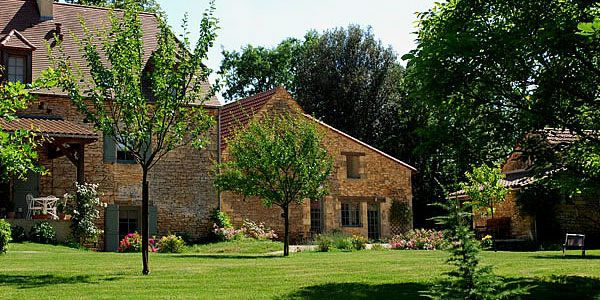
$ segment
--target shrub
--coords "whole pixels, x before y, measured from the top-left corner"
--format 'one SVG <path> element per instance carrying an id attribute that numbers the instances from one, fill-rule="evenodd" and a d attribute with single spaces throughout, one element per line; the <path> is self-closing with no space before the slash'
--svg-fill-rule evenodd
<path id="1" fill-rule="evenodd" d="M 55 243 L 56 236 L 56 232 L 50 223 L 45 221 L 43 222 L 37 223 L 32 226 L 29 235 L 30 239 L 34 242 L 46 244 L 50 244 Z"/>
<path id="2" fill-rule="evenodd" d="M 317 245 L 318 251 L 323 252 L 327 252 L 332 248 L 333 244 L 332 240 L 329 236 L 321 234 L 316 236 L 315 241 Z"/>
<path id="3" fill-rule="evenodd" d="M 226 213 L 217 209 L 213 212 L 212 218 L 211 216 L 213 222 L 220 228 L 231 228 L 233 227 L 229 217 Z"/>
<path id="4" fill-rule="evenodd" d="M 390 240 L 390 245 L 392 249 L 417 250 L 434 250 L 443 248 L 445 244 L 444 237 L 442 232 L 429 229 L 415 229 L 409 231 L 405 234 L 393 236 Z"/>
<path id="5" fill-rule="evenodd" d="M 130 233 L 125 236 L 120 242 L 119 246 L 116 251 L 123 253 L 130 252 L 141 252 L 142 244 L 142 238 L 139 233 L 135 232 L 136 233 Z M 156 241 L 154 238 L 149 238 L 149 245 L 148 250 L 152 252 L 157 252 Z"/>
<path id="6" fill-rule="evenodd" d="M 361 250 L 365 249 L 367 244 L 367 240 L 365 237 L 357 235 L 353 235 L 352 238 L 352 247 L 356 250 Z"/>
<path id="7" fill-rule="evenodd" d="M 266 228 L 263 222 L 257 224 L 251 220 L 245 219 L 242 226 L 240 229 L 246 237 L 251 238 L 262 240 L 270 239 L 272 240 L 278 238 L 274 231 L 269 228 Z"/>
<path id="8" fill-rule="evenodd" d="M 6 252 L 7 251 L 9 242 L 12 240 L 11 233 L 11 229 L 10 225 L 6 220 L 2 219 L 0 219 L 0 254 L 2 254 Z"/>
<path id="9" fill-rule="evenodd" d="M 98 206 L 104 206 L 107 204 L 101 202 L 97 191 L 98 185 L 86 183 L 79 185 L 81 184 L 76 183 L 77 195 L 65 194 L 64 196 L 67 202 L 71 202 L 73 207 L 70 213 L 72 215 L 71 222 L 71 228 L 73 237 L 81 244 L 84 244 L 90 242 L 95 242 L 97 238 L 102 232 L 102 230 L 96 227 L 96 220 L 99 216 Z"/>
<path id="10" fill-rule="evenodd" d="M 352 239 L 351 237 L 347 237 L 345 238 L 338 238 L 334 240 L 334 244 L 335 248 L 342 250 L 352 250 Z"/>
<path id="11" fill-rule="evenodd" d="M 167 235 L 169 236 L 164 236 L 159 240 L 157 244 L 158 252 L 165 253 L 179 253 L 183 252 L 185 246 L 185 242 L 184 241 L 181 237 L 174 235 Z"/>
<path id="12" fill-rule="evenodd" d="M 216 223 L 214 224 L 213 225 L 213 232 L 219 241 L 230 241 L 239 239 L 239 238 L 243 237 L 243 232 L 240 230 L 236 229 L 232 227 L 227 228 L 223 227 L 219 227 Z"/>
<path id="13" fill-rule="evenodd" d="M 488 235 L 485 235 L 481 240 L 481 248 L 487 250 L 487 249 L 491 249 L 493 247 L 493 243 L 492 236 Z"/>
<path id="14" fill-rule="evenodd" d="M 12 241 L 15 242 L 21 242 L 26 240 L 27 239 L 25 231 L 26 230 L 22 227 L 17 225 L 12 227 L 11 228 L 11 233 Z"/>

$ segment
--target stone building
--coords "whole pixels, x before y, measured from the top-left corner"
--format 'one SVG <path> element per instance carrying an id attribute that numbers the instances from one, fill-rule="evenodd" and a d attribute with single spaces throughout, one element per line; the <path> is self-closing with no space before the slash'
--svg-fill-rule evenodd
<path id="1" fill-rule="evenodd" d="M 533 175 L 534 160 L 524 156 L 522 149 L 517 146 L 502 166 L 502 172 L 505 176 L 501 183 L 510 189 L 504 201 L 496 205 L 494 216 L 496 220 L 492 222 L 489 216 L 485 216 L 479 213 L 474 212 L 473 225 L 476 230 L 497 234 L 498 239 L 510 239 L 543 242 L 563 242 L 566 233 L 578 233 L 585 234 L 589 245 L 599 245 L 600 233 L 600 202 L 595 198 L 584 195 L 569 197 L 565 195 L 557 195 L 555 200 L 537 198 L 540 203 L 548 203 L 541 214 L 535 215 L 524 213 L 519 207 L 518 198 L 523 191 L 535 184 L 536 179 Z M 578 139 L 577 135 L 567 130 L 547 128 L 538 133 L 529 136 L 542 137 L 541 144 L 549 149 L 556 149 L 572 143 Z M 455 195 L 464 199 L 469 198 L 460 190 Z"/>
<path id="2" fill-rule="evenodd" d="M 323 143 L 334 160 L 334 169 L 329 179 L 330 193 L 324 199 L 317 201 L 306 201 L 301 205 L 292 206 L 290 210 L 290 234 L 294 240 L 309 238 L 314 234 L 334 230 L 339 230 L 353 234 L 362 235 L 371 239 L 378 239 L 391 236 L 391 230 L 389 214 L 392 201 L 400 201 L 412 206 L 411 176 L 416 171 L 413 167 L 378 150 L 308 115 L 303 115 L 318 124 L 325 133 Z M 225 157 L 227 153 L 227 139 L 236 128 L 242 127 L 252 118 L 259 118 L 262 114 L 274 111 L 302 112 L 301 108 L 283 88 L 278 88 L 222 106 L 220 109 L 221 131 L 220 148 Z M 230 193 L 220 194 L 220 208 L 231 215 L 234 223 L 239 224 L 245 219 L 262 221 L 278 231 L 282 231 L 281 209 L 277 207 L 269 208 L 262 207 L 259 199 L 247 198 Z M 412 224 L 405 224 L 404 228 L 412 228 Z"/>
<path id="3" fill-rule="evenodd" d="M 43 176 L 31 174 L 26 180 L 0 184 L 0 217 L 7 212 L 10 203 L 14 203 L 17 218 L 24 218 L 27 210 L 25 195 L 42 196 L 54 195 L 59 197 L 74 190 L 74 182 L 99 183 L 101 200 L 109 206 L 102 212 L 99 222 L 105 233 L 98 248 L 113 251 L 124 234 L 140 229 L 141 169 L 123 147 L 96 130 L 72 105 L 68 96 L 57 90 L 35 91 L 39 99 L 21 114 L 17 122 L 0 121 L 0 129 L 10 131 L 19 128 L 35 128 L 48 139 L 39 150 L 39 161 L 50 173 Z M 216 98 L 203 105 L 218 123 L 209 133 L 211 144 L 201 151 L 188 147 L 180 148 L 166 156 L 152 169 L 149 176 L 150 210 L 150 234 L 184 233 L 196 239 L 208 238 L 212 227 L 210 214 L 219 207 L 232 214 L 236 224 L 248 218 L 279 230 L 281 222 L 280 213 L 263 208 L 259 202 L 226 193 L 219 194 L 212 185 L 214 164 L 227 151 L 226 138 L 232 134 L 234 126 L 245 123 L 260 111 L 299 108 L 287 92 L 280 88 L 223 106 Z M 388 212 L 392 200 L 412 203 L 411 175 L 416 169 L 323 123 L 318 122 L 326 132 L 325 145 L 335 158 L 335 172 L 331 177 L 333 189 L 329 196 L 318 202 L 308 202 L 294 210 L 292 231 L 297 239 L 308 237 L 311 233 L 340 228 L 346 231 L 373 237 L 384 237 L 390 234 Z M 32 82 L 49 66 L 46 44 L 53 48 L 55 35 L 61 39 L 66 52 L 76 64 L 86 66 L 74 37 L 83 35 L 78 19 L 83 18 L 90 27 L 107 25 L 107 9 L 54 2 L 50 0 L 3 0 L 0 16 L 0 62 L 6 69 L 4 78 L 10 81 Z M 156 46 L 157 20 L 155 14 L 141 13 L 146 58 Z"/>

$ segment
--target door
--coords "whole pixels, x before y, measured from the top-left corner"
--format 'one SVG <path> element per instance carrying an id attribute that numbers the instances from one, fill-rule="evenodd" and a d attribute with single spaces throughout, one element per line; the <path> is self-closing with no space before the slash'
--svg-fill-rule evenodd
<path id="1" fill-rule="evenodd" d="M 24 217 L 27 211 L 26 195 L 30 194 L 35 197 L 39 196 L 39 173 L 29 172 L 27 175 L 26 179 L 22 180 L 15 179 L 14 184 L 14 196 L 15 210 L 19 215 L 19 217 Z"/>
<path id="2" fill-rule="evenodd" d="M 380 239 L 380 219 L 379 204 L 370 204 L 368 208 L 368 238 L 371 240 L 376 240 Z"/>
<path id="3" fill-rule="evenodd" d="M 323 222 L 322 205 L 322 200 L 311 200 L 310 203 L 310 215 L 311 225 L 310 229 L 311 235 L 314 235 L 322 233 L 323 229 L 323 225 L 322 227 Z"/>

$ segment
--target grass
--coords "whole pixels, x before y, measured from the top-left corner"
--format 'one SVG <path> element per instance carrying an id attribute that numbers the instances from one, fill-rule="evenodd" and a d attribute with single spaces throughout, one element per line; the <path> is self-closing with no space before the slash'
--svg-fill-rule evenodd
<path id="1" fill-rule="evenodd" d="M 199 253 L 225 253 L 248 254 L 265 254 L 283 250 L 283 243 L 267 240 L 240 239 L 239 240 L 199 245 L 195 245 L 191 247 L 188 247 L 188 252 Z"/>
<path id="2" fill-rule="evenodd" d="M 194 247 L 190 252 L 179 254 L 150 254 L 151 275 L 141 276 L 140 254 L 97 253 L 62 247 L 25 243 L 11 245 L 8 254 L 0 256 L 0 299 L 110 299 L 114 298 L 139 299 L 152 297 L 158 299 L 354 299 L 419 299 L 419 291 L 425 290 L 446 268 L 443 263 L 446 253 L 438 251 L 366 251 L 321 253 L 317 252 L 292 253 L 288 258 L 265 254 L 270 246 L 239 245 L 241 254 L 233 253 L 218 244 Z M 496 273 L 507 278 L 535 285 L 528 299 L 595 299 L 600 297 L 600 250 L 591 250 L 586 258 L 575 256 L 577 252 L 571 252 L 572 256 L 562 260 L 560 252 L 483 252 L 483 263 L 495 265 Z M 258 253 L 251 253 L 250 248 L 257 249 Z"/>

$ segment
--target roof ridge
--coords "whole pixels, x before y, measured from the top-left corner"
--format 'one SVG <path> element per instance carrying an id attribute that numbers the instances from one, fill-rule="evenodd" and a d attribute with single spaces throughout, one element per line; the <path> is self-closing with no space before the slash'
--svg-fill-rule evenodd
<path id="1" fill-rule="evenodd" d="M 71 3 L 55 2 L 54 1 L 53 5 L 57 5 L 75 7 L 87 8 L 100 10 L 111 11 L 109 10 L 119 11 L 121 12 L 125 10 L 118 8 L 103 7 L 99 6 L 87 5 Z M 158 14 L 152 12 L 140 11 L 139 13 L 141 14 L 154 16 L 158 18 Z"/>
<path id="2" fill-rule="evenodd" d="M 273 88 L 266 91 L 260 92 L 250 96 L 243 98 L 238 99 L 222 105 L 222 107 L 225 107 L 230 106 L 237 103 L 238 104 L 243 104 L 240 102 L 244 102 L 253 100 L 267 96 L 270 96 L 276 93 L 282 87 L 275 87 L 277 88 Z"/>

